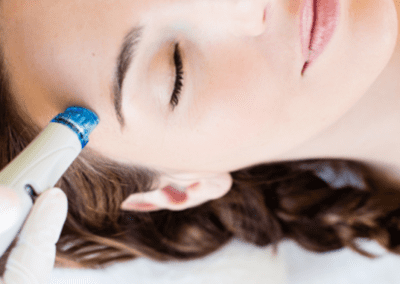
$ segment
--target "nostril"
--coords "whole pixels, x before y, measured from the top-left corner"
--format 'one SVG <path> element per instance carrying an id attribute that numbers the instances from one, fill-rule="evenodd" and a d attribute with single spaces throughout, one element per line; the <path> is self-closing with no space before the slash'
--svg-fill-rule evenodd
<path id="1" fill-rule="evenodd" d="M 234 34 L 240 36 L 252 36 L 252 37 L 261 35 L 265 31 L 269 11 L 268 7 L 270 6 L 251 0 L 240 0 L 236 5 L 236 10 L 235 23 L 234 28 L 235 30 Z"/>

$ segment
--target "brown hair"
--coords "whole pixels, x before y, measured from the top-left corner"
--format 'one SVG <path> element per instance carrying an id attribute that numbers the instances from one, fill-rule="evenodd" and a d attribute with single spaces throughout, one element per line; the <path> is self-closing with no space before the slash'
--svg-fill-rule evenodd
<path id="1" fill-rule="evenodd" d="M 183 211 L 133 212 L 119 210 L 120 203 L 132 193 L 151 190 L 159 175 L 148 169 L 127 167 L 114 162 L 90 150 L 86 147 L 56 185 L 64 191 L 68 198 L 68 215 L 57 246 L 56 266 L 66 265 L 87 268 L 102 268 L 117 262 L 127 261 L 141 256 L 160 261 L 169 260 L 188 260 L 202 257 L 220 248 L 233 237 L 261 246 L 273 245 L 276 251 L 278 242 L 290 238 L 309 251 L 322 252 L 348 247 L 368 257 L 375 257 L 358 248 L 355 242 L 357 238 L 368 238 L 376 241 L 392 253 L 399 253 L 399 237 L 400 194 L 399 190 L 377 182 L 372 171 L 363 163 L 346 160 L 315 160 L 283 162 L 257 165 L 231 173 L 234 181 L 231 190 L 223 197 Z M 41 129 L 33 124 L 12 98 L 5 67 L 0 67 L 0 170 L 4 167 L 37 136 Z M 2 258 L 0 269 L 1 275 L 10 252 L 17 242 L 17 237 Z"/>

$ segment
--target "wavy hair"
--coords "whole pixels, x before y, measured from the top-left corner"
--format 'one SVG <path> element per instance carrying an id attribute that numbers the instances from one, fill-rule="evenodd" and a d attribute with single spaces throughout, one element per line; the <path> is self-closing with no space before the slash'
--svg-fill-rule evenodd
<path id="1" fill-rule="evenodd" d="M 367 238 L 376 241 L 390 252 L 399 253 L 399 239 L 400 192 L 398 188 L 392 188 L 375 178 L 376 174 L 364 163 L 347 160 L 315 160 L 293 161 L 257 165 L 230 173 L 233 179 L 232 189 L 223 197 L 183 211 L 132 212 L 119 209 L 123 200 L 133 193 L 153 190 L 153 186 L 159 174 L 149 169 L 128 167 L 109 160 L 86 147 L 56 185 L 64 191 L 68 198 L 68 215 L 57 245 L 56 268 L 62 266 L 99 269 L 118 262 L 128 261 L 138 257 L 146 257 L 157 261 L 176 260 L 189 260 L 202 257 L 219 249 L 234 237 L 259 246 L 273 245 L 275 254 L 280 241 L 290 239 L 309 251 L 318 252 L 332 251 L 347 247 L 365 256 L 372 258 L 377 257 L 360 249 L 355 242 L 357 238 Z M 14 100 L 10 90 L 9 78 L 4 64 L 0 64 L 0 169 L 2 169 L 24 149 L 42 131 L 29 118 Z M 8 256 L 17 242 L 18 236 L 0 261 L 0 271 L 2 276 Z"/>

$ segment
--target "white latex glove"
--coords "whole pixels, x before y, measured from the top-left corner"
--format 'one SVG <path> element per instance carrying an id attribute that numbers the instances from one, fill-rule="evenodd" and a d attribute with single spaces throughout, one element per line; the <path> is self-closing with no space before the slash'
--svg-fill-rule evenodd
<path id="1" fill-rule="evenodd" d="M 28 216 L 15 247 L 11 252 L 6 264 L 6 269 L 4 275 L 4 279 L 0 279 L 0 284 L 28 284 L 32 283 L 39 284 L 45 284 L 49 282 L 52 271 L 54 267 L 56 251 L 55 245 L 59 238 L 67 216 L 68 204 L 67 198 L 64 192 L 58 188 L 52 188 L 42 193 L 36 200 Z M 0 202 L 4 200 L 4 196 L 0 196 Z M 18 201 L 16 201 L 17 206 L 13 207 L 18 208 Z"/>

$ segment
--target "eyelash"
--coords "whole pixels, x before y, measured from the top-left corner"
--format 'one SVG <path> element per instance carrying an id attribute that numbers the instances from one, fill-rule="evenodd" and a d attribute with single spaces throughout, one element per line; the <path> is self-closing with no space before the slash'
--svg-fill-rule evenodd
<path id="1" fill-rule="evenodd" d="M 170 104 L 172 105 L 173 109 L 178 105 L 181 92 L 183 85 L 183 75 L 184 77 L 182 58 L 179 46 L 180 45 L 176 43 L 173 57 L 175 66 L 176 73 L 176 77 L 174 85 L 174 89 L 171 97 Z"/>

